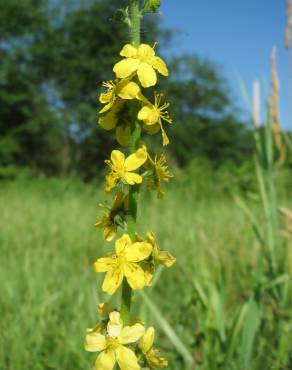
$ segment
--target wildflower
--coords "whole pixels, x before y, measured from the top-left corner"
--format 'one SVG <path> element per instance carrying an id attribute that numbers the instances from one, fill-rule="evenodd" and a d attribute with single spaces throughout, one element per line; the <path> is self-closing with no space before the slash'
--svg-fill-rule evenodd
<path id="1" fill-rule="evenodd" d="M 137 342 L 143 335 L 146 329 L 142 325 L 138 323 L 134 325 L 123 327 L 123 322 L 120 317 L 120 312 L 114 311 L 109 314 L 109 322 L 108 322 L 105 335 L 98 332 L 92 331 L 86 335 L 85 344 L 85 350 L 92 352 L 101 352 L 97 357 L 95 365 L 96 370 L 112 370 L 117 362 L 121 370 L 139 370 L 140 368 L 137 357 L 132 349 L 125 347 L 125 345 Z"/>
<path id="2" fill-rule="evenodd" d="M 162 198 L 166 192 L 162 191 L 162 190 L 161 186 L 162 182 L 168 182 L 170 178 L 174 177 L 173 176 L 169 171 L 166 164 L 166 159 L 164 155 L 162 154 L 158 160 L 156 155 L 154 161 L 148 153 L 148 157 L 149 161 L 148 163 L 153 170 L 153 174 L 152 175 L 148 180 L 147 186 L 151 189 L 157 190 L 157 194 L 158 198 Z"/>
<path id="3" fill-rule="evenodd" d="M 104 115 L 100 117 L 98 122 L 100 126 L 107 130 L 111 130 L 115 128 L 116 130 L 116 138 L 119 144 L 123 146 L 128 146 L 131 134 L 130 121 L 129 117 L 127 115 L 127 111 L 125 108 L 125 103 L 122 99 L 117 99 L 113 105 L 111 110 Z"/>
<path id="4" fill-rule="evenodd" d="M 115 246 L 115 250 L 116 254 L 114 254 L 110 257 L 100 258 L 95 262 L 94 266 L 95 272 L 107 272 L 103 284 L 102 289 L 110 295 L 114 294 L 121 284 L 125 276 L 129 284 L 132 289 L 142 289 L 146 284 L 146 278 L 145 273 L 138 263 L 148 258 L 152 251 L 152 245 L 146 242 L 132 242 L 128 234 L 124 234 L 121 238 L 116 241 Z"/>
<path id="5" fill-rule="evenodd" d="M 116 138 L 119 144 L 123 146 L 128 146 L 130 141 L 131 133 L 131 129 L 130 122 L 128 121 L 125 122 L 120 124 L 116 127 Z"/>
<path id="6" fill-rule="evenodd" d="M 136 73 L 143 87 L 147 88 L 155 85 L 157 81 L 156 70 L 164 76 L 168 76 L 168 70 L 166 65 L 164 61 L 159 57 L 155 55 L 154 47 L 152 47 L 146 44 L 142 44 L 137 47 L 130 44 L 126 44 L 123 48 L 120 53 L 121 57 L 122 56 L 126 58 L 120 61 L 121 62 L 116 63 L 113 69 L 115 73 L 117 78 L 126 78 L 131 76 Z"/>
<path id="7" fill-rule="evenodd" d="M 155 271 L 155 264 L 161 264 L 166 267 L 170 267 L 176 262 L 176 258 L 166 251 L 160 249 L 156 241 L 155 234 L 151 231 L 147 233 L 145 242 L 149 243 L 152 247 L 152 251 L 151 258 L 147 260 L 141 261 L 141 266 L 145 272 L 146 280 L 146 285 L 151 287 L 153 278 Z M 141 242 L 145 240 L 138 234 L 136 234 L 136 240 Z"/>
<path id="8" fill-rule="evenodd" d="M 104 232 L 104 239 L 108 241 L 112 240 L 116 234 L 118 226 L 124 227 L 125 223 L 125 218 L 128 207 L 128 196 L 126 196 L 121 192 L 117 192 L 114 197 L 113 203 L 109 209 L 105 213 L 102 217 L 95 225 L 96 228 L 103 228 Z M 104 206 L 100 203 L 100 207 L 104 208 Z"/>
<path id="9" fill-rule="evenodd" d="M 146 331 L 139 343 L 139 347 L 144 355 L 147 362 L 150 368 L 157 368 L 155 367 L 162 368 L 168 366 L 168 361 L 162 357 L 158 356 L 158 350 L 154 348 L 153 347 L 155 332 L 153 327 L 149 327 Z"/>
<path id="10" fill-rule="evenodd" d="M 106 176 L 106 180 L 105 191 L 108 192 L 114 187 L 119 180 L 123 181 L 122 182 L 130 185 L 139 184 L 142 182 L 142 176 L 136 173 L 131 172 L 138 169 L 143 165 L 147 158 L 147 153 L 144 148 L 140 148 L 134 153 L 130 155 L 126 158 L 124 154 L 118 150 L 113 150 L 111 154 L 111 160 L 106 160 L 105 163 L 109 165 L 112 171 Z"/>
<path id="11" fill-rule="evenodd" d="M 102 128 L 103 127 L 106 130 L 110 130 L 116 127 L 118 122 L 118 112 L 119 114 L 124 105 L 124 101 L 118 98 L 112 106 L 112 109 L 106 114 L 100 117 L 98 122 Z"/>
<path id="12" fill-rule="evenodd" d="M 140 91 L 139 86 L 134 82 L 127 79 L 119 81 L 109 81 L 103 82 L 103 86 L 107 88 L 108 91 L 100 94 L 99 101 L 105 105 L 100 112 L 101 113 L 105 112 L 112 108 L 116 100 L 119 98 L 127 100 L 135 99 Z"/>
<path id="13" fill-rule="evenodd" d="M 160 105 L 163 94 L 159 94 L 155 93 L 155 101 L 154 106 L 148 101 L 144 97 L 146 103 L 138 113 L 138 119 L 143 121 L 145 129 L 151 134 L 158 132 L 160 128 L 162 134 L 163 144 L 164 146 L 168 144 L 169 140 L 163 128 L 162 124 L 162 120 L 170 124 L 173 122 L 171 118 L 166 110 L 170 103 L 165 103 Z"/>
<path id="14" fill-rule="evenodd" d="M 167 267 L 171 267 L 175 262 L 176 258 L 166 251 L 161 250 L 157 244 L 155 234 L 151 231 L 147 233 L 146 237 L 146 241 L 152 245 L 152 256 L 155 262 L 162 264 Z"/>

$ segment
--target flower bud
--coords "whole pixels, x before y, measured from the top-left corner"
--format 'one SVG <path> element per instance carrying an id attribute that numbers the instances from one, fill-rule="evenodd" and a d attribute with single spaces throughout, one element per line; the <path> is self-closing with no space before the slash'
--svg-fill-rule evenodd
<path id="1" fill-rule="evenodd" d="M 161 2 L 160 0 L 145 0 L 144 3 L 144 10 L 143 8 L 144 13 L 154 13 L 159 9 Z"/>

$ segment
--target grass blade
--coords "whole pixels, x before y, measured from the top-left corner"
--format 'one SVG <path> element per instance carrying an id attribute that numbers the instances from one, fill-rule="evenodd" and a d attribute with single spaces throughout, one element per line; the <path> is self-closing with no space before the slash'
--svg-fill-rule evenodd
<path id="1" fill-rule="evenodd" d="M 177 335 L 168 322 L 164 319 L 163 315 L 156 306 L 143 291 L 138 292 L 156 319 L 161 328 L 167 336 L 176 349 L 180 354 L 183 358 L 186 364 L 190 366 L 194 364 L 194 362 L 193 358 L 188 349 L 185 345 Z"/>

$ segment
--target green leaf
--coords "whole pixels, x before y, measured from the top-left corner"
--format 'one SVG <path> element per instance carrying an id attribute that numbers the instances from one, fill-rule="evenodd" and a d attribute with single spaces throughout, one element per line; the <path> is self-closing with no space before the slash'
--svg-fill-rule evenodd
<path id="1" fill-rule="evenodd" d="M 259 319 L 260 314 L 258 304 L 252 297 L 248 304 L 245 323 L 244 323 L 242 340 L 241 351 L 241 358 L 244 369 L 250 369 L 250 364 L 252 355 L 252 351 L 254 346 L 255 338 L 259 325 L 260 320 Z"/>

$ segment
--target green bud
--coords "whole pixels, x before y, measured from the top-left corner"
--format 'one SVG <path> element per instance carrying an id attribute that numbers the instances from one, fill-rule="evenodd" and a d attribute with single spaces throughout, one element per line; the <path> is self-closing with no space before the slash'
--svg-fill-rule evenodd
<path id="1" fill-rule="evenodd" d="M 155 13 L 159 8 L 161 4 L 161 0 L 144 0 L 144 5 L 143 12 L 146 13 Z"/>

